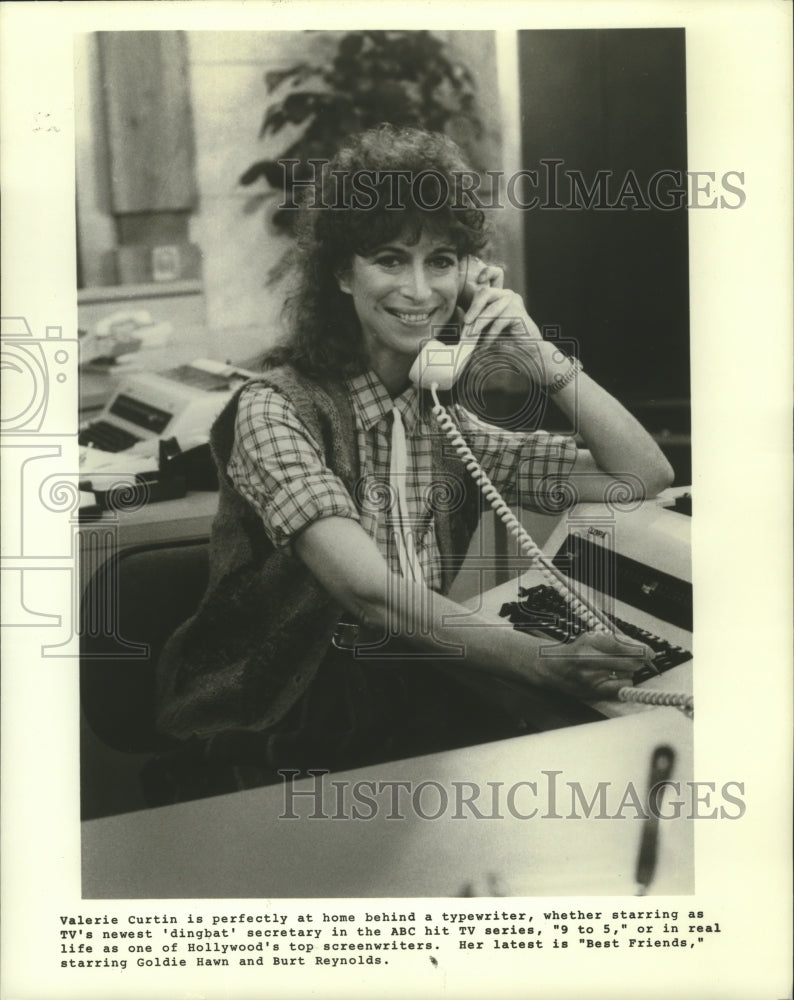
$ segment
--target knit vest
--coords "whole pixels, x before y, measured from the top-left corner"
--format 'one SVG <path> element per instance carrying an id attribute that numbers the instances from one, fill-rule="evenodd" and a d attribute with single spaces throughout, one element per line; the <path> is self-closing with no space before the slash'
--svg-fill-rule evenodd
<path id="1" fill-rule="evenodd" d="M 226 472 L 232 449 L 240 388 L 213 424 L 210 443 L 218 469 L 219 505 L 212 527 L 208 589 L 195 614 L 178 628 L 163 649 L 158 666 L 158 730 L 179 740 L 234 730 L 263 731 L 275 725 L 305 692 L 328 648 L 342 608 L 289 549 L 276 548 L 268 538 L 258 513 L 237 491 Z M 301 421 L 323 449 L 326 465 L 339 477 L 354 498 L 359 471 L 354 415 L 346 390 L 340 382 L 315 383 L 287 366 L 270 370 L 250 382 L 272 387 L 289 399 Z M 433 436 L 433 465 L 447 485 L 451 479 L 459 488 L 452 502 L 435 504 L 434 523 L 442 561 L 443 591 L 447 591 L 460 567 L 480 514 L 479 494 L 461 462 L 447 449 L 440 434 Z"/>

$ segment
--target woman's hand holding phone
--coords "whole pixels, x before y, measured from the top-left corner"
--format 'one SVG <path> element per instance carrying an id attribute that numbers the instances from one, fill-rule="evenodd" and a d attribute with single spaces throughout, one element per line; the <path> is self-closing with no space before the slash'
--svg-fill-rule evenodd
<path id="1" fill-rule="evenodd" d="M 505 270 L 497 265 L 484 262 L 478 258 L 467 256 L 461 264 L 461 291 L 458 302 L 458 306 L 465 311 L 469 309 L 476 294 L 482 288 L 493 288 L 502 289 L 504 285 Z"/>
<path id="2" fill-rule="evenodd" d="M 528 314 L 520 295 L 504 286 L 504 270 L 499 266 L 485 263 L 476 258 L 468 258 L 463 287 L 458 305 L 464 312 L 461 342 L 475 340 L 478 351 L 494 346 L 498 338 L 506 334 L 514 338 L 517 348 L 525 353 L 530 361 L 529 370 L 540 384 L 547 385 L 552 381 L 554 372 L 564 360 L 557 348 L 543 340 L 540 330 Z"/>

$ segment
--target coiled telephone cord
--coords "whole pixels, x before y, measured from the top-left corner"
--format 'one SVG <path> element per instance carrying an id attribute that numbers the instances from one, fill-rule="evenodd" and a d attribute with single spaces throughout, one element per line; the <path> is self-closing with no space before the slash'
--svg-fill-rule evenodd
<path id="1" fill-rule="evenodd" d="M 468 471 L 502 522 L 534 565 L 553 589 L 563 598 L 573 611 L 585 624 L 588 630 L 611 634 L 613 630 L 602 612 L 585 603 L 572 591 L 569 581 L 543 554 L 529 534 L 506 504 L 470 449 L 458 427 L 438 398 L 437 385 L 433 384 L 430 389 L 434 404 L 432 410 L 436 419 Z M 692 719 L 694 712 L 694 699 L 690 695 L 641 689 L 627 686 L 620 689 L 618 693 L 619 701 L 678 707 Z"/>

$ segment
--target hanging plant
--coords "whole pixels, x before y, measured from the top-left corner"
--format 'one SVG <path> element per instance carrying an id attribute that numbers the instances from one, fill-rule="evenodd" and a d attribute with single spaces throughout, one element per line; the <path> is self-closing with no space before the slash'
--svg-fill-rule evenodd
<path id="1" fill-rule="evenodd" d="M 302 62 L 288 69 L 265 74 L 267 93 L 274 96 L 267 108 L 260 131 L 260 139 L 276 136 L 289 127 L 304 127 L 298 138 L 290 141 L 277 158 L 257 160 L 243 173 L 239 182 L 247 187 L 263 179 L 270 188 L 263 197 L 291 194 L 294 183 L 314 179 L 312 159 L 329 159 L 350 135 L 385 122 L 398 126 L 413 126 L 441 132 L 453 132 L 464 147 L 467 137 L 477 141 L 484 130 L 476 111 L 474 79 L 466 66 L 448 57 L 444 43 L 429 31 L 356 31 L 343 34 L 327 62 Z M 292 233 L 296 214 L 288 209 L 275 209 L 270 217 L 277 230 Z M 298 160 L 293 170 L 286 174 L 279 160 Z M 281 266 L 270 277 L 278 277 L 287 267 Z"/>

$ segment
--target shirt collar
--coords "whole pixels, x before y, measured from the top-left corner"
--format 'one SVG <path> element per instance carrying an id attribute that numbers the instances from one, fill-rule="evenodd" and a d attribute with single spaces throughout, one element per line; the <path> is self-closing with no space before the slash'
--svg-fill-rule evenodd
<path id="1" fill-rule="evenodd" d="M 365 430 L 370 430 L 380 420 L 388 416 L 395 407 L 399 410 L 406 430 L 410 432 L 416 423 L 419 409 L 417 392 L 414 386 L 408 386 L 400 395 L 393 399 L 374 371 L 369 371 L 347 379 L 346 383 L 359 424 Z"/>

